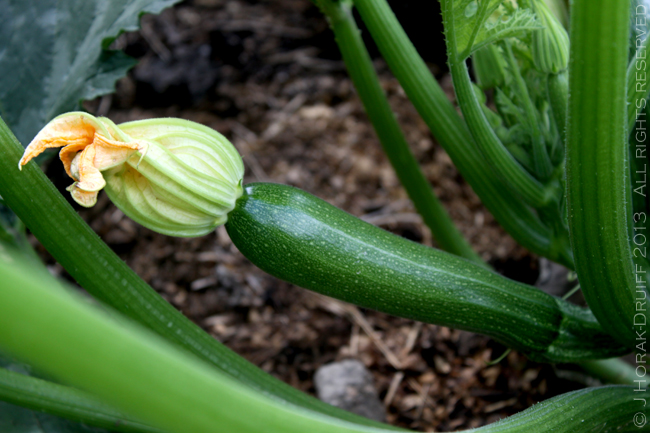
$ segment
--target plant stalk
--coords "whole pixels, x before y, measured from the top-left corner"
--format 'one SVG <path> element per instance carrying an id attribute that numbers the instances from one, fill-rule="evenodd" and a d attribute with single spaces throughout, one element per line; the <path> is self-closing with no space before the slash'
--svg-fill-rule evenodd
<path id="1" fill-rule="evenodd" d="M 576 268 L 584 295 L 595 316 L 609 333 L 630 348 L 634 348 L 637 328 L 635 322 L 647 324 L 647 311 L 635 311 L 635 302 L 641 295 L 644 301 L 648 295 L 645 282 L 638 288 L 634 278 L 644 275 L 648 269 L 635 269 L 630 243 L 633 235 L 628 230 L 633 226 L 629 175 L 626 85 L 630 0 L 575 0 L 573 4 L 571 30 L 571 57 L 569 73 L 569 100 L 567 142 L 567 184 L 570 234 L 574 252 Z"/>

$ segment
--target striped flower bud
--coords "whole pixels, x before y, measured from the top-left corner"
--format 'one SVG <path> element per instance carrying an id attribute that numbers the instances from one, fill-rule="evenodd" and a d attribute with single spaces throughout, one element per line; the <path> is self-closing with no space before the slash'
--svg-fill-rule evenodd
<path id="1" fill-rule="evenodd" d="M 533 31 L 532 38 L 532 55 L 535 68 L 542 73 L 551 74 L 556 74 L 564 70 L 568 67 L 569 53 L 569 37 L 565 29 L 548 7 L 543 0 L 534 0 L 532 3 L 538 19 L 545 28 Z"/>
<path id="2" fill-rule="evenodd" d="M 37 136 L 27 148 L 19 166 L 23 165 L 48 147 L 63 147 L 60 154 L 67 172 L 75 181 L 68 189 L 79 204 L 89 207 L 95 204 L 98 191 L 103 188 L 118 208 L 135 221 L 155 231 L 172 236 L 202 236 L 227 221 L 227 216 L 242 193 L 243 164 L 242 159 L 230 142 L 214 130 L 194 122 L 171 118 L 142 120 L 116 125 L 107 118 L 96 118 L 85 113 L 68 113 L 54 119 Z"/>

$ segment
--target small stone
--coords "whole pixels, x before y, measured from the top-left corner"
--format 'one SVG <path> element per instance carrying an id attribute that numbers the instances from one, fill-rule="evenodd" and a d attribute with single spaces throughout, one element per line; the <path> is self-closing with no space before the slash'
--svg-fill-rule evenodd
<path id="1" fill-rule="evenodd" d="M 315 386 L 318 397 L 324 402 L 364 417 L 382 422 L 386 420 L 386 411 L 379 398 L 375 388 L 373 376 L 360 361 L 351 359 L 325 365 L 319 368 L 314 377 Z"/>
<path id="2" fill-rule="evenodd" d="M 575 286 L 576 282 L 569 279 L 569 270 L 563 266 L 553 262 L 545 258 L 540 258 L 539 264 L 540 272 L 535 286 L 547 293 L 554 296 L 561 296 L 568 292 L 571 288 Z"/>

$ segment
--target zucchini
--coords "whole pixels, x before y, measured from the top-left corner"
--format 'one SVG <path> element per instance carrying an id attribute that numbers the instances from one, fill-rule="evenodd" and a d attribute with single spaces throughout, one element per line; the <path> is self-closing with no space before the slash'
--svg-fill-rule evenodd
<path id="1" fill-rule="evenodd" d="M 604 333 L 590 311 L 553 297 L 533 287 L 510 280 L 462 258 L 406 240 L 365 222 L 300 189 L 280 184 L 254 183 L 247 186 L 228 217 L 226 228 L 234 244 L 255 265 L 272 275 L 301 287 L 367 308 L 407 318 L 484 334 L 539 361 L 568 362 L 617 356 L 627 351 Z"/>

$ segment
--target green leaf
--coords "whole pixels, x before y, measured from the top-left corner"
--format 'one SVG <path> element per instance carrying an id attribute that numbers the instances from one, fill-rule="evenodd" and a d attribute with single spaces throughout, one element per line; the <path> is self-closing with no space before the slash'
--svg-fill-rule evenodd
<path id="1" fill-rule="evenodd" d="M 48 120 L 59 114 L 77 108 L 82 100 L 90 99 L 114 91 L 114 82 L 136 63 L 122 52 L 105 50 L 121 31 L 137 30 L 139 16 L 144 13 L 157 13 L 179 0 L 116 0 L 108 2 L 101 0 L 44 0 L 36 2 L 17 0 L 0 0 L 0 109 L 0 114 L 11 127 L 25 147 Z"/>
<path id="2" fill-rule="evenodd" d="M 450 47 L 456 55 L 456 60 L 460 61 L 466 59 L 475 51 L 483 47 L 506 38 L 517 36 L 525 32 L 542 28 L 536 19 L 534 12 L 529 9 L 513 9 L 502 7 L 503 0 L 454 0 L 453 5 L 452 18 L 455 31 L 455 47 Z"/>

